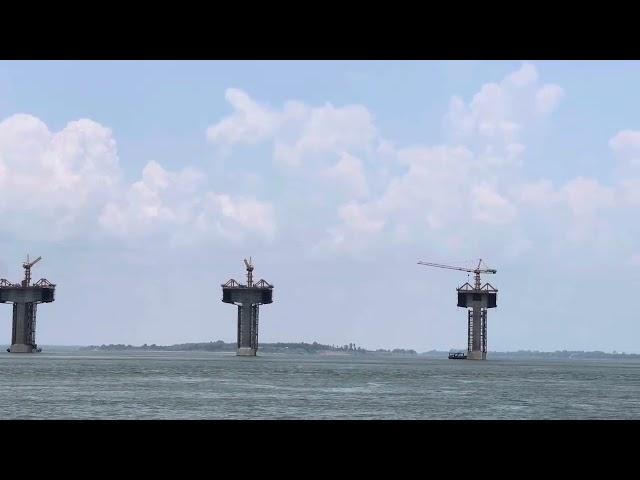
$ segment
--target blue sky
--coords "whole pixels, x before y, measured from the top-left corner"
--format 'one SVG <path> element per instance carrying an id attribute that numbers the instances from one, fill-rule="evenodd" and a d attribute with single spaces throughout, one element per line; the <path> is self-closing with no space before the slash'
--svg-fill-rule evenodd
<path id="1" fill-rule="evenodd" d="M 235 339 L 234 310 L 220 302 L 220 283 L 242 275 L 242 257 L 253 255 L 257 276 L 276 284 L 275 303 L 264 308 L 261 318 L 261 341 L 315 341 L 340 344 L 354 342 L 369 348 L 463 348 L 466 341 L 465 311 L 455 308 L 455 289 L 467 275 L 417 266 L 416 260 L 470 263 L 481 256 L 499 272 L 490 282 L 499 288 L 498 308 L 489 313 L 489 348 L 495 350 L 538 349 L 588 349 L 639 351 L 640 324 L 627 299 L 639 285 L 640 251 L 637 222 L 640 181 L 640 62 L 484 61 L 458 62 L 359 61 L 159 62 L 39 62 L 0 62 L 0 213 L 0 277 L 18 280 L 25 253 L 44 256 L 35 273 L 58 283 L 57 301 L 39 310 L 39 344 L 165 343 Z M 0 335 L 10 339 L 10 309 L 5 305 Z"/>

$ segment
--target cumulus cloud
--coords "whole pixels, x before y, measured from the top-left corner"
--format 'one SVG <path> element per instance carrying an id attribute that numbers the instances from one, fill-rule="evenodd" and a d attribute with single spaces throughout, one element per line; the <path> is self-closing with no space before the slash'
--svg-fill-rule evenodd
<path id="1" fill-rule="evenodd" d="M 204 190 L 204 176 L 190 167 L 178 172 L 171 172 L 166 170 L 156 162 L 150 162 L 143 170 L 141 180 L 132 184 L 124 197 L 106 205 L 100 217 L 100 224 L 105 231 L 114 236 L 128 239 L 138 237 L 147 237 L 159 234 L 181 239 L 191 236 L 203 239 L 218 237 L 236 241 L 243 240 L 247 235 L 255 233 L 265 240 L 271 240 L 275 233 L 275 223 L 273 207 L 269 204 L 260 202 L 254 199 L 233 196 Z"/>
<path id="2" fill-rule="evenodd" d="M 555 110 L 561 100 L 564 96 L 564 92 L 562 88 L 557 85 L 551 84 L 546 84 L 539 89 L 536 93 L 536 107 L 538 112 L 542 114 L 548 114 Z"/>
<path id="3" fill-rule="evenodd" d="M 228 88 L 225 95 L 233 112 L 207 129 L 206 137 L 212 144 L 224 146 L 270 144 L 274 163 L 297 168 L 286 172 L 306 176 L 299 202 L 324 210 L 315 217 L 319 223 L 333 217 L 332 223 L 317 228 L 327 232 L 334 245 L 365 245 L 366 241 L 419 242 L 427 238 L 447 244 L 459 244 L 470 224 L 481 235 L 510 224 L 524 231 L 529 214 L 537 212 L 540 222 L 536 228 L 565 228 L 577 239 L 588 242 L 590 234 L 611 222 L 606 217 L 613 207 L 637 208 L 640 203 L 638 178 L 627 178 L 614 185 L 605 185 L 593 179 L 578 177 L 561 184 L 526 178 L 519 162 L 527 148 L 524 141 L 531 124 L 555 111 L 565 94 L 561 86 L 541 82 L 536 66 L 526 63 L 499 81 L 482 85 L 468 103 L 454 96 L 445 118 L 455 139 L 446 145 L 402 147 L 380 137 L 372 114 L 364 105 L 311 105 L 291 100 L 276 108 L 255 100 L 239 88 Z M 90 120 L 71 122 L 59 132 L 52 133 L 43 122 L 29 115 L 15 115 L 0 123 L 0 212 L 8 214 L 29 209 L 40 217 L 42 230 L 62 235 L 94 228 L 112 237 L 137 241 L 151 237 L 222 239 L 235 242 L 253 238 L 273 240 L 280 229 L 276 221 L 276 201 L 210 189 L 206 175 L 190 167 L 174 172 L 153 161 L 147 163 L 138 180 L 128 183 L 122 180 L 115 141 L 109 129 Z M 634 163 L 640 158 L 640 132 L 624 129 L 609 140 L 610 149 L 625 162 Z M 305 226 L 288 219 L 287 228 L 303 236 Z M 17 231 L 23 226 L 10 220 L 2 225 Z M 519 245 L 527 245 L 528 239 L 520 236 Z M 336 189 L 326 189 L 327 181 Z"/>
<path id="4" fill-rule="evenodd" d="M 138 237 L 154 233 L 159 233 L 182 226 L 187 226 L 193 217 L 192 209 L 197 208 L 199 201 L 195 194 L 199 185 L 202 181 L 202 176 L 192 169 L 186 169 L 177 173 L 169 172 L 156 162 L 149 162 L 142 171 L 142 179 L 132 184 L 121 198 L 110 201 L 105 207 L 99 218 L 99 224 L 108 233 L 115 236 L 125 238 Z"/>
<path id="5" fill-rule="evenodd" d="M 208 128 L 206 134 L 208 139 L 213 143 L 225 145 L 232 145 L 240 143 L 250 144 L 257 143 L 271 137 L 277 130 L 281 121 L 281 115 L 253 101 L 244 91 L 234 88 L 228 88 L 225 93 L 225 98 L 235 110 L 233 114 Z"/>
<path id="6" fill-rule="evenodd" d="M 71 232 L 95 212 L 114 192 L 120 180 L 120 173 L 115 141 L 109 128 L 87 119 L 70 122 L 60 132 L 52 133 L 42 121 L 30 115 L 19 114 L 9 117 L 0 123 L 0 211 L 5 214 L 4 228 L 13 229 L 16 234 L 32 235 L 44 232 L 57 238 L 63 237 Z M 14 215 L 30 212 L 30 218 L 21 220 Z"/>
<path id="7" fill-rule="evenodd" d="M 340 207 L 339 212 L 340 217 L 348 228 L 357 232 L 370 234 L 379 232 L 384 226 L 384 221 L 373 217 L 368 214 L 366 206 L 351 203 Z"/>
<path id="8" fill-rule="evenodd" d="M 563 186 L 562 191 L 566 198 L 567 205 L 572 215 L 572 222 L 569 233 L 570 237 L 574 240 L 583 240 L 603 232 L 608 226 L 606 211 L 615 206 L 615 188 L 602 186 L 598 181 L 581 177 L 577 177 Z"/>
<path id="9" fill-rule="evenodd" d="M 524 212 L 538 212 L 543 215 L 544 223 L 536 225 L 538 230 L 542 228 L 546 229 L 557 237 L 566 238 L 583 243 L 597 240 L 597 236 L 610 228 L 610 222 L 609 215 L 612 209 L 622 206 L 619 186 L 605 186 L 595 179 L 576 177 L 555 188 L 549 179 L 535 182 L 524 182 L 514 189 L 514 201 Z"/>
<path id="10" fill-rule="evenodd" d="M 390 142 L 379 142 L 384 148 L 386 158 L 390 158 L 405 171 L 391 177 L 380 195 L 339 210 L 342 223 L 329 230 L 341 249 L 349 242 L 364 246 L 362 237 L 349 236 L 354 224 L 371 218 L 386 228 L 371 228 L 365 237 L 372 243 L 379 239 L 385 242 L 408 242 L 423 239 L 438 240 L 445 245 L 458 245 L 466 229 L 473 228 L 476 237 L 491 238 L 496 229 L 509 225 L 516 234 L 499 238 L 506 252 L 518 255 L 530 248 L 535 239 L 565 238 L 585 244 L 612 237 L 615 228 L 621 227 L 611 215 L 618 207 L 635 208 L 640 204 L 639 179 L 627 178 L 614 185 L 606 185 L 594 179 L 576 177 L 556 186 L 550 180 L 530 180 L 525 177 L 519 160 L 526 148 L 522 141 L 528 128 L 555 110 L 564 96 L 563 88 L 553 84 L 541 84 L 538 72 L 533 65 L 524 64 L 520 69 L 506 76 L 501 82 L 484 84 L 468 104 L 458 97 L 452 98 L 450 110 L 445 117 L 456 141 L 435 147 L 419 146 L 408 148 L 397 148 Z M 622 131 L 609 142 L 612 150 L 627 162 L 633 163 L 640 155 L 640 135 L 632 131 Z"/>
<path id="11" fill-rule="evenodd" d="M 256 237 L 260 240 L 272 241 L 276 232 L 276 226 L 274 209 L 271 204 L 247 197 L 239 197 L 208 192 L 205 197 L 204 207 L 197 217 L 195 226 L 200 230 L 207 232 L 213 231 L 220 234 L 228 239 L 241 240 L 248 236 Z"/>
<path id="12" fill-rule="evenodd" d="M 551 181 L 547 180 L 541 180 L 534 182 L 525 182 L 517 188 L 517 199 L 523 206 L 536 209 L 547 209 L 558 205 L 562 200 L 562 195 L 554 187 Z"/>
<path id="13" fill-rule="evenodd" d="M 333 235 L 342 239 L 341 244 L 351 239 L 363 245 L 362 239 L 348 234 L 355 229 L 366 232 L 370 241 L 383 232 L 382 226 L 389 224 L 391 238 L 403 242 L 412 236 L 424 234 L 425 230 L 442 230 L 469 214 L 468 194 L 469 179 L 474 170 L 472 152 L 463 147 L 437 146 L 439 147 L 414 147 L 395 151 L 398 164 L 407 168 L 405 173 L 392 178 L 381 196 L 359 204 L 351 204 L 340 207 L 339 214 L 342 224 L 332 229 Z"/>
<path id="14" fill-rule="evenodd" d="M 508 75 L 501 82 L 484 84 L 467 105 L 458 95 L 451 99 L 449 111 L 445 118 L 445 122 L 454 139 L 466 142 L 472 141 L 481 146 L 494 144 L 507 149 L 510 155 L 519 154 L 523 149 L 519 141 L 524 130 L 537 118 L 547 116 L 556 109 L 564 95 L 564 91 L 560 86 L 553 84 L 539 85 L 537 69 L 532 64 L 524 63 L 519 70 Z"/>
<path id="15" fill-rule="evenodd" d="M 275 160 L 288 165 L 300 165 L 306 156 L 321 154 L 329 152 L 338 152 L 350 149 L 360 150 L 366 148 L 374 139 L 376 132 L 371 114 L 365 107 L 358 105 L 348 105 L 344 107 L 337 108 L 330 104 L 324 106 L 309 109 L 300 132 L 289 141 L 279 138 L 276 144 L 274 155 Z"/>
<path id="16" fill-rule="evenodd" d="M 617 189 L 618 196 L 620 200 L 625 206 L 636 207 L 640 207 L 640 178 L 629 178 L 621 181 Z"/>
<path id="17" fill-rule="evenodd" d="M 272 205 L 255 200 L 207 190 L 205 176 L 190 167 L 177 172 L 166 171 L 158 162 L 149 162 L 142 171 L 141 179 L 131 184 L 124 182 L 120 169 L 116 143 L 110 129 L 88 119 L 69 122 L 60 132 L 51 132 L 42 121 L 32 115 L 17 114 L 0 122 L 0 210 L 3 220 L 0 230 L 15 236 L 60 239 L 72 236 L 95 236 L 101 232 L 113 237 L 133 241 L 150 236 L 172 238 L 202 234 L 202 238 L 213 237 L 243 239 L 245 234 L 256 233 L 269 240 L 276 232 Z M 242 98 L 232 97 L 239 105 L 249 108 Z"/>
<path id="18" fill-rule="evenodd" d="M 348 194 L 355 198 L 363 197 L 368 195 L 369 190 L 364 170 L 362 161 L 358 158 L 345 152 L 344 151 L 339 161 L 334 165 L 325 171 L 325 176 L 330 180 L 334 182 Z"/>
<path id="19" fill-rule="evenodd" d="M 381 233 L 384 228 L 386 223 L 374 206 L 355 202 L 352 202 L 342 205 L 338 209 L 338 216 L 341 221 L 340 226 L 332 226 L 326 229 L 327 236 L 321 239 L 313 248 L 314 251 L 348 252 L 354 254 L 361 252 L 370 242 L 372 238 Z"/>
<path id="20" fill-rule="evenodd" d="M 367 148 L 374 139 L 376 134 L 372 114 L 362 105 L 348 105 L 341 107 L 336 107 L 329 103 L 319 107 L 311 107 L 301 102 L 289 101 L 280 110 L 272 110 L 260 105 L 249 97 L 247 93 L 237 89 L 228 89 L 225 96 L 235 111 L 207 129 L 207 138 L 214 144 L 225 145 L 244 144 L 271 141 L 273 145 L 273 157 L 278 163 L 288 166 L 300 166 L 306 157 L 332 153 L 337 154 L 346 150 Z"/>
<path id="21" fill-rule="evenodd" d="M 491 187 L 487 185 L 480 185 L 473 188 L 471 192 L 471 203 L 474 218 L 482 222 L 497 224 L 507 223 L 515 219 L 516 214 L 516 210 L 513 204 L 503 196 L 498 193 Z"/>
<path id="22" fill-rule="evenodd" d="M 578 217 L 585 218 L 590 217 L 600 210 L 614 206 L 615 197 L 613 189 L 608 187 L 602 186 L 598 181 L 581 177 L 578 177 L 568 182 L 562 189 L 566 193 L 568 205 L 573 214 Z"/>
<path id="23" fill-rule="evenodd" d="M 524 63 L 520 69 L 508 75 L 503 82 L 503 86 L 507 86 L 512 85 L 518 88 L 522 88 L 530 85 L 534 85 L 538 79 L 538 74 L 537 70 L 534 65 L 528 63 Z"/>
<path id="24" fill-rule="evenodd" d="M 640 166 L 640 131 L 626 130 L 622 130 L 609 140 L 609 146 L 619 158 L 627 162 L 632 166 Z"/>
<path id="25" fill-rule="evenodd" d="M 526 63 L 516 71 L 506 76 L 501 82 L 484 84 L 467 105 L 459 96 L 452 99 L 450 109 L 445 117 L 458 142 L 432 147 L 424 146 L 397 148 L 390 142 L 383 142 L 386 157 L 391 158 L 406 171 L 390 178 L 381 195 L 339 210 L 342 223 L 331 230 L 334 239 L 339 238 L 342 246 L 350 240 L 349 231 L 360 221 L 366 226 L 368 217 L 389 228 L 372 228 L 366 233 L 369 241 L 384 236 L 384 242 L 417 240 L 422 238 L 439 239 L 446 245 L 453 239 L 460 239 L 460 232 L 472 225 L 477 235 L 491 235 L 492 230 L 509 224 L 520 233 L 516 237 L 501 237 L 505 250 L 516 253 L 525 251 L 532 243 L 527 235 L 539 236 L 553 233 L 583 242 L 591 241 L 593 233 L 602 232 L 608 225 L 607 213 L 623 198 L 629 206 L 639 201 L 633 180 L 626 180 L 624 192 L 619 186 L 606 186 L 592 179 L 578 177 L 556 187 L 550 180 L 531 181 L 524 176 L 517 160 L 527 148 L 520 140 L 531 123 L 553 112 L 565 94 L 563 88 L 553 84 L 541 84 L 537 70 L 533 65 Z M 635 136 L 627 134 L 611 140 L 612 147 L 627 154 L 635 152 Z M 529 224 L 529 215 L 538 212 L 533 230 Z M 351 239 L 361 245 L 363 239 Z"/>
<path id="26" fill-rule="evenodd" d="M 391 215 L 406 222 L 418 221 L 421 225 L 425 223 L 431 228 L 440 228 L 453 219 L 458 219 L 465 207 L 466 190 L 469 184 L 469 177 L 472 173 L 474 156 L 466 147 L 439 146 L 437 147 L 415 147 L 399 150 L 397 154 L 399 164 L 408 165 L 406 173 L 393 178 L 379 201 L 379 208 L 386 215 Z"/>

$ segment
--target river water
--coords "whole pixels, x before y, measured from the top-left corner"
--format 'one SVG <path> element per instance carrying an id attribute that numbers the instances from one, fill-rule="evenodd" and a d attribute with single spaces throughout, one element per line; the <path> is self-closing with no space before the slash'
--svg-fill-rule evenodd
<path id="1" fill-rule="evenodd" d="M 414 357 L 398 357 L 369 355 L 337 356 L 264 354 L 256 358 L 238 357 L 228 353 L 190 352 L 50 352 L 28 355 L 0 353 L 0 419 L 640 419 L 640 362 L 619 360 L 587 361 L 583 360 L 553 361 L 492 360 L 482 362 Z"/>

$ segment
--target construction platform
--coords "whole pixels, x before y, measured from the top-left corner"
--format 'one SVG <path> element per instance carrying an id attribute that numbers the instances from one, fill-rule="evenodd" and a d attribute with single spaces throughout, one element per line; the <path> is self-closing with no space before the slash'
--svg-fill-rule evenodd
<path id="1" fill-rule="evenodd" d="M 22 264 L 25 271 L 25 277 L 20 284 L 14 284 L 5 279 L 0 279 L 0 303 L 13 303 L 12 339 L 10 348 L 7 350 L 11 353 L 35 353 L 42 350 L 36 345 L 36 322 L 37 304 L 42 303 L 49 303 L 55 301 L 55 289 L 56 285 L 43 278 L 31 286 L 31 267 L 41 259 L 41 256 L 31 263 L 27 256 L 27 261 Z"/>
<path id="2" fill-rule="evenodd" d="M 237 339 L 237 356 L 256 356 L 258 348 L 258 333 L 259 305 L 264 304 L 269 304 L 273 302 L 273 286 L 263 279 L 254 284 L 252 273 L 254 268 L 251 260 L 244 259 L 247 272 L 247 284 L 243 285 L 232 278 L 222 285 L 223 293 L 222 302 L 233 304 L 238 306 L 237 322 L 238 326 Z"/>

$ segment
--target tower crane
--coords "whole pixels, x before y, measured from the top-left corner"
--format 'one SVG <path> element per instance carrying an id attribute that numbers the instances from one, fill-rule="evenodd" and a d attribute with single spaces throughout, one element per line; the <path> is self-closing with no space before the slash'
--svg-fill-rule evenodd
<path id="1" fill-rule="evenodd" d="M 253 286 L 252 273 L 254 268 L 251 257 L 250 258 L 248 262 L 245 257 L 244 261 L 247 272 L 247 284 L 248 288 Z"/>
<path id="2" fill-rule="evenodd" d="M 457 288 L 458 298 L 457 307 L 468 308 L 468 351 L 467 356 L 451 356 L 448 358 L 466 358 L 476 360 L 485 360 L 487 353 L 487 309 L 497 307 L 497 290 L 488 283 L 483 287 L 481 283 L 480 274 L 497 274 L 497 269 L 481 268 L 483 259 L 479 259 L 478 264 L 475 268 L 467 268 L 449 265 L 419 261 L 418 264 L 427 266 L 462 271 L 475 274 L 475 284 L 473 288 L 468 282 Z"/>
<path id="3" fill-rule="evenodd" d="M 27 259 L 26 262 L 23 262 L 23 267 L 25 270 L 25 278 L 22 282 L 22 286 L 28 286 L 30 285 L 31 277 L 31 269 L 36 263 L 42 259 L 41 255 L 38 258 L 31 262 L 29 260 L 29 255 L 27 255 Z"/>
<path id="4" fill-rule="evenodd" d="M 26 261 L 21 263 L 25 271 L 25 276 L 21 283 L 12 283 L 5 279 L 0 279 L 0 303 L 11 303 L 13 308 L 12 325 L 12 335 L 11 346 L 7 351 L 14 353 L 30 353 L 42 351 L 36 343 L 36 316 L 38 304 L 54 302 L 56 285 L 43 278 L 31 285 L 31 268 L 43 258 L 39 257 L 32 261 L 28 255 Z"/>
<path id="5" fill-rule="evenodd" d="M 482 259 L 479 259 L 478 265 L 475 269 L 466 268 L 434 263 L 419 261 L 418 264 L 428 266 L 440 268 L 449 269 L 467 272 L 474 273 L 475 277 L 475 284 L 474 286 L 476 290 L 480 290 L 481 286 L 480 275 L 481 273 L 486 274 L 496 274 L 498 270 L 489 268 L 481 269 L 480 267 L 482 263 Z"/>

